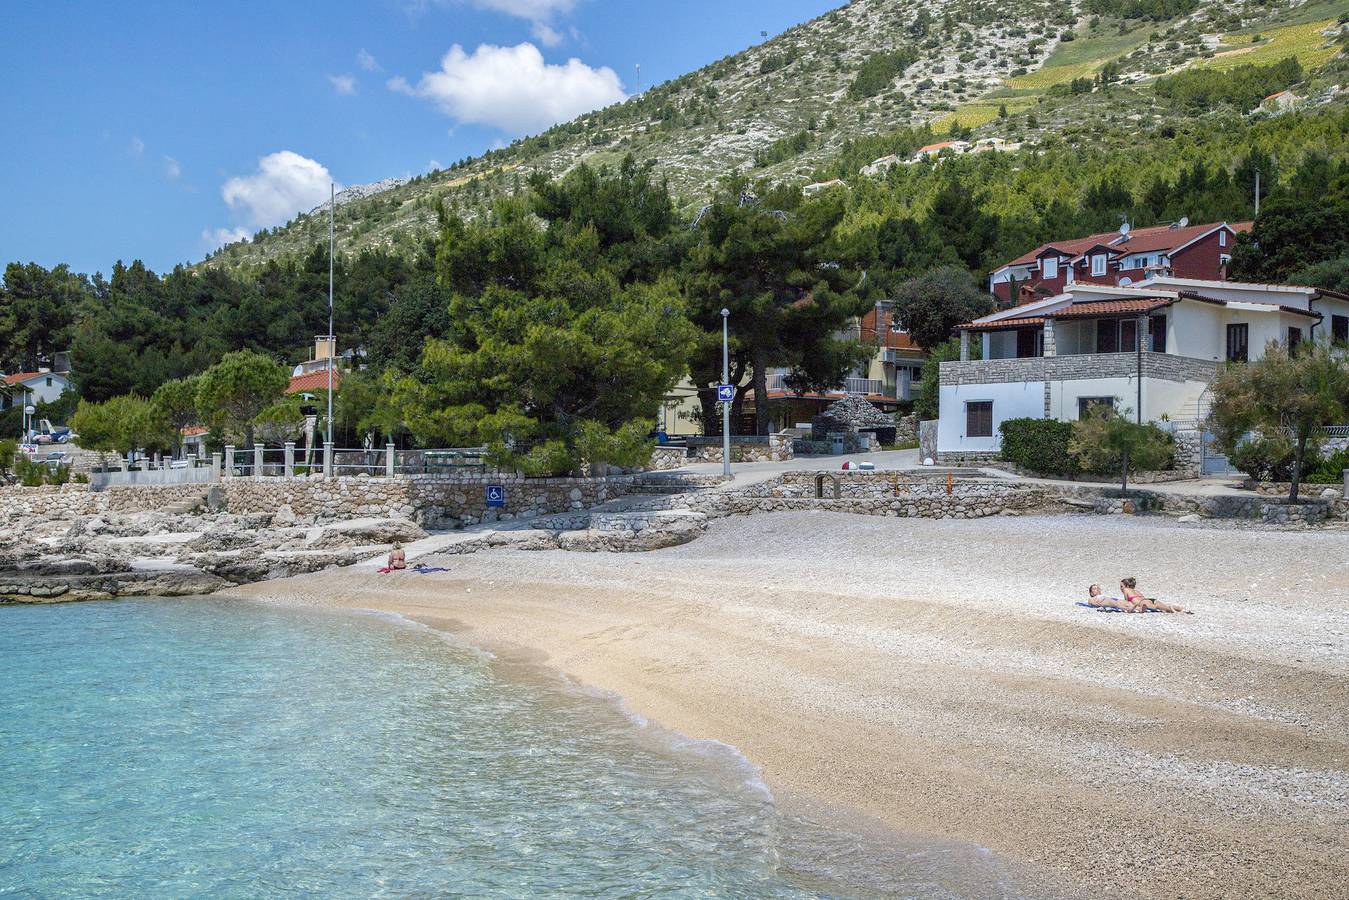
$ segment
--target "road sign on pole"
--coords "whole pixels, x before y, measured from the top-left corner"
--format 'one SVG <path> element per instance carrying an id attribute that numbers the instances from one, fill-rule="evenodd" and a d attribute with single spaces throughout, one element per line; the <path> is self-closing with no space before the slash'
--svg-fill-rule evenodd
<path id="1" fill-rule="evenodd" d="M 505 508 L 507 497 L 505 488 L 501 485 L 488 485 L 486 488 L 486 506 L 489 508 Z"/>
<path id="2" fill-rule="evenodd" d="M 734 385 L 726 384 L 720 384 L 717 388 L 718 402 L 730 403 L 734 401 L 735 393 L 735 389 Z"/>

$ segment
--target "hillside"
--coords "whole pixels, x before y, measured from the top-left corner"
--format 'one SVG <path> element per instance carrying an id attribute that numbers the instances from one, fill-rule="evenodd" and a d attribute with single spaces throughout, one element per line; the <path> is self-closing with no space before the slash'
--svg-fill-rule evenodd
<path id="1" fill-rule="evenodd" d="M 1126 140 L 1129 133 L 1190 123 L 1195 112 L 1158 97 L 1151 87 L 1159 76 L 1192 68 L 1226 69 L 1296 57 L 1308 74 L 1312 102 L 1334 102 L 1347 79 L 1343 51 L 1349 0 L 1269 0 L 1260 4 L 1189 0 L 858 0 L 763 43 L 615 105 L 485 155 L 405 182 L 387 181 L 340 196 L 336 225 L 340 251 L 379 247 L 412 252 L 433 232 L 438 202 L 469 214 L 485 209 L 493 197 L 516 190 L 532 172 L 561 173 L 581 162 L 612 166 L 629 153 L 654 162 L 685 206 L 696 209 L 718 178 L 734 170 L 802 184 L 836 177 L 855 178 L 866 163 L 895 152 L 908 157 L 919 142 L 955 131 L 1033 147 L 1050 136 L 1101 136 L 1100 125 L 1113 125 L 1112 140 Z M 202 263 L 206 266 L 244 271 L 326 240 L 326 206 L 278 228 L 224 248 Z"/>

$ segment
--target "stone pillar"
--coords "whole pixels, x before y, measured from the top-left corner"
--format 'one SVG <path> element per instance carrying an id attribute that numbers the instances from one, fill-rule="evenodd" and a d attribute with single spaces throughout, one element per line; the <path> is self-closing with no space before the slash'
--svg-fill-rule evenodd
<path id="1" fill-rule="evenodd" d="M 1153 348 L 1153 343 L 1150 328 L 1150 319 L 1147 315 L 1138 317 L 1136 327 L 1143 352 L 1151 352 Z"/>
<path id="2" fill-rule="evenodd" d="M 326 478 L 332 478 L 334 473 L 334 445 L 332 441 L 325 441 L 323 445 L 323 473 Z"/>
<path id="3" fill-rule="evenodd" d="M 211 459 L 211 463 L 213 471 L 214 477 L 218 479 L 223 475 L 223 468 L 222 453 L 213 453 Z"/>
<path id="4" fill-rule="evenodd" d="M 1056 347 L 1055 320 L 1051 318 L 1046 318 L 1043 328 L 1043 346 L 1042 355 L 1045 357 L 1052 357 L 1056 356 Z"/>
<path id="5" fill-rule="evenodd" d="M 1343 495 L 1345 500 L 1349 501 L 1349 469 L 1343 470 L 1344 488 Z"/>
<path id="6" fill-rule="evenodd" d="M 295 453 L 295 443 L 292 441 L 284 443 L 284 466 L 283 473 L 285 478 L 292 478 L 294 475 Z"/>
<path id="7" fill-rule="evenodd" d="M 223 465 L 223 477 L 228 478 L 232 478 L 234 474 L 233 472 L 235 453 L 235 448 L 232 444 L 224 446 Z"/>
<path id="8" fill-rule="evenodd" d="M 395 477 L 396 459 L 395 445 L 392 443 L 387 443 L 385 449 L 386 458 L 385 462 L 386 476 L 390 478 Z"/>
<path id="9" fill-rule="evenodd" d="M 195 454 L 186 454 L 187 469 L 194 470 L 198 465 L 198 456 Z"/>
<path id="10" fill-rule="evenodd" d="M 255 444 L 253 450 L 253 478 L 260 481 L 263 477 L 264 455 L 264 449 L 263 445 Z"/>
<path id="11" fill-rule="evenodd" d="M 960 336 L 960 359 L 963 363 L 969 361 L 970 355 L 970 336 L 968 331 L 961 331 Z"/>

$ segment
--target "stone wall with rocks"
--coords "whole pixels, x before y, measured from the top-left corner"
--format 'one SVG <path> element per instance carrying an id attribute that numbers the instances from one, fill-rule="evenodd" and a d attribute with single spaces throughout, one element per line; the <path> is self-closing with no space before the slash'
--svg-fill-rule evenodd
<path id="1" fill-rule="evenodd" d="M 731 436 L 732 462 L 745 462 L 787 461 L 794 458 L 793 438 L 789 432 L 781 432 L 765 436 Z M 691 462 L 722 462 L 723 453 L 722 440 L 715 438 L 688 438 Z"/>
<path id="2" fill-rule="evenodd" d="M 0 488 L 0 521 L 39 516 L 50 519 L 68 518 L 109 512 L 134 513 L 155 511 L 174 504 L 202 498 L 207 485 L 124 486 L 107 488 L 98 492 L 91 491 L 89 485 L 72 483 L 56 486 Z"/>
<path id="3" fill-rule="evenodd" d="M 658 446 L 653 451 L 651 459 L 646 467 L 648 471 L 667 471 L 682 468 L 690 462 L 688 448 L 684 446 Z"/>
<path id="4" fill-rule="evenodd" d="M 920 423 L 918 415 L 895 416 L 896 434 L 896 443 L 901 445 L 914 444 L 919 441 L 919 431 Z"/>
<path id="5" fill-rule="evenodd" d="M 526 478 L 516 475 L 418 475 L 378 478 L 362 475 L 327 479 L 317 475 L 306 478 L 226 479 L 221 486 L 228 509 L 234 513 L 269 512 L 303 521 L 326 522 L 338 519 L 368 517 L 409 519 L 430 527 L 459 527 L 587 508 L 622 496 L 632 489 L 633 476 L 586 478 Z M 499 509 L 487 507 L 487 489 L 494 484 L 505 490 L 505 506 Z"/>

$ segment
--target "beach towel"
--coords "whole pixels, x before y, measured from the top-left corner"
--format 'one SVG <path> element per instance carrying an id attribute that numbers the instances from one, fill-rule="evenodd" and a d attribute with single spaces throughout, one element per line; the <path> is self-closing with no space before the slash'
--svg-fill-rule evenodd
<path id="1" fill-rule="evenodd" d="M 1119 608 L 1106 606 L 1098 607 L 1093 606 L 1088 603 L 1079 601 L 1075 605 L 1100 612 L 1123 613 L 1128 611 Z M 1160 610 L 1152 609 L 1148 609 L 1144 612 L 1155 613 L 1160 613 Z"/>
<path id="2" fill-rule="evenodd" d="M 416 566 L 412 570 L 420 574 L 442 573 L 452 571 L 447 568 L 438 567 Z"/>

